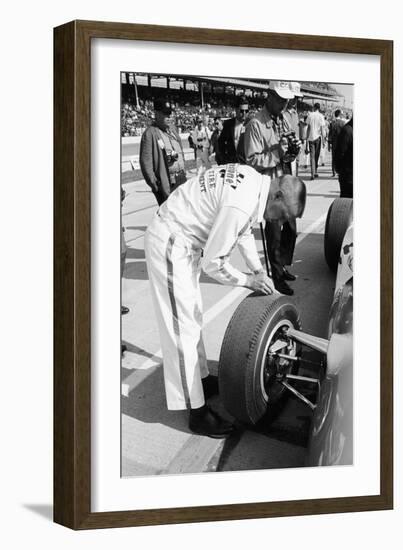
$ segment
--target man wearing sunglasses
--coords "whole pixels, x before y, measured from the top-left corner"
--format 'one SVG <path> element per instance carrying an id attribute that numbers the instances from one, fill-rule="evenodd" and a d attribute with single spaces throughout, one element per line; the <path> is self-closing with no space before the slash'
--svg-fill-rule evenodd
<path id="1" fill-rule="evenodd" d="M 218 142 L 218 147 L 220 152 L 220 156 L 218 164 L 240 163 L 244 163 L 244 152 L 243 142 L 245 127 L 248 118 L 249 108 L 248 100 L 245 96 L 241 96 L 237 102 L 236 116 L 225 121 Z"/>

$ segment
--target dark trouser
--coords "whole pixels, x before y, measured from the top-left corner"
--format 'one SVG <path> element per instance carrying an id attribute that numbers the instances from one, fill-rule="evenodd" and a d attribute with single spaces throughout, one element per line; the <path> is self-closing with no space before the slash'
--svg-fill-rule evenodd
<path id="1" fill-rule="evenodd" d="M 311 171 L 311 175 L 313 178 L 316 173 L 317 175 L 318 166 L 318 162 L 320 154 L 321 144 L 321 137 L 318 137 L 317 139 L 313 141 L 309 141 L 310 161 Z"/>
<path id="2" fill-rule="evenodd" d="M 335 146 L 334 148 L 332 144 L 331 150 L 332 160 L 332 174 L 334 175 L 336 174 L 335 163 Z"/>
<path id="3" fill-rule="evenodd" d="M 347 174 L 340 173 L 339 175 L 340 193 L 340 197 L 343 198 L 353 198 L 353 175 L 349 173 Z"/>
<path id="4" fill-rule="evenodd" d="M 294 219 L 293 221 L 285 222 L 282 227 L 277 221 L 270 222 L 266 222 L 265 229 L 265 236 L 272 277 L 275 283 L 283 279 L 283 270 L 285 265 L 291 265 L 296 241 L 296 223 Z"/>
<path id="5" fill-rule="evenodd" d="M 180 185 L 181 185 L 187 181 L 187 178 L 185 170 L 181 170 L 175 173 L 171 174 L 170 173 L 171 192 L 175 189 Z"/>
<path id="6" fill-rule="evenodd" d="M 157 191 L 153 191 L 155 197 L 159 206 L 164 203 L 168 196 L 160 187 Z"/>
<path id="7" fill-rule="evenodd" d="M 176 189 L 180 185 L 186 182 L 187 179 L 185 170 L 181 170 L 177 172 L 169 175 L 170 179 L 170 190 L 168 194 L 162 187 L 158 187 L 157 191 L 153 191 L 156 199 L 159 206 L 164 203 L 167 199 L 170 193 Z"/>

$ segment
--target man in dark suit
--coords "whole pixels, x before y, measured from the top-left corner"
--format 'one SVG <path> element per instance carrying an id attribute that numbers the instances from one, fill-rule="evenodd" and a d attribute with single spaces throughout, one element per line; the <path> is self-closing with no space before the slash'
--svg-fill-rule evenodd
<path id="1" fill-rule="evenodd" d="M 157 99 L 154 101 L 155 115 L 155 120 L 144 132 L 141 140 L 140 149 L 140 167 L 145 180 L 154 194 L 159 205 L 161 205 L 175 188 L 186 181 L 185 160 L 181 140 L 179 134 L 173 126 L 171 116 L 173 111 L 173 107 L 168 101 Z"/>
<path id="2" fill-rule="evenodd" d="M 353 198 L 353 116 L 342 128 L 338 137 L 335 153 L 335 168 L 339 176 L 340 192 L 340 197 L 349 198 Z"/>
<path id="3" fill-rule="evenodd" d="M 214 130 L 211 136 L 210 145 L 210 154 L 215 154 L 215 159 L 217 164 L 222 164 L 221 154 L 218 141 L 222 131 L 223 125 L 220 117 L 216 117 L 214 120 Z"/>
<path id="4" fill-rule="evenodd" d="M 332 155 L 332 176 L 334 177 L 336 172 L 335 167 L 335 150 L 336 152 L 338 138 L 342 128 L 345 124 L 345 121 L 341 117 L 341 112 L 338 108 L 334 113 L 334 118 L 330 124 L 329 131 L 328 142 L 329 152 L 331 149 Z"/>
<path id="5" fill-rule="evenodd" d="M 240 163 L 245 163 L 244 159 L 243 144 L 245 125 L 249 111 L 249 104 L 247 99 L 245 96 L 241 96 L 237 102 L 236 116 L 224 122 L 223 129 L 218 140 L 218 145 L 220 153 L 220 162 L 217 164 Z"/>

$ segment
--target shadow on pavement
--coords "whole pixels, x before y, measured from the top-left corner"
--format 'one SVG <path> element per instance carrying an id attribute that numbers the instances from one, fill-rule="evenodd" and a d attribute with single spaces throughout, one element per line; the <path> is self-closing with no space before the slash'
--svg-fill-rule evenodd
<path id="1" fill-rule="evenodd" d="M 133 388 L 128 397 L 121 396 L 121 413 L 126 415 L 141 422 L 155 424 L 161 424 L 169 427 L 173 429 L 188 433 L 192 433 L 188 427 L 188 414 L 187 410 L 171 411 L 167 409 L 165 394 L 162 363 L 148 371 L 144 371 L 138 370 L 139 381 L 137 385 Z M 217 370 L 217 361 L 208 361 L 209 372 L 216 374 Z M 122 380 L 124 384 L 124 375 L 128 369 L 122 368 Z M 128 373 L 132 375 L 135 372 L 135 368 Z M 216 402 L 214 408 L 218 409 Z M 215 397 L 215 401 L 219 398 Z"/>
<path id="2" fill-rule="evenodd" d="M 123 278 L 127 279 L 140 280 L 148 280 L 148 275 L 146 263 L 145 261 L 135 261 L 133 262 L 126 263 Z"/>
<path id="3" fill-rule="evenodd" d="M 145 253 L 143 249 L 139 249 L 127 247 L 127 250 L 126 259 L 145 259 Z"/>
<path id="4" fill-rule="evenodd" d="M 122 340 L 122 344 L 126 345 L 127 351 L 144 357 L 151 358 L 155 356 L 152 352 L 148 352 L 148 351 L 133 344 L 124 340 Z"/>
<path id="5" fill-rule="evenodd" d="M 138 231 L 145 232 L 147 228 L 147 226 L 125 226 L 125 229 L 128 230 L 134 230 Z"/>
<path id="6" fill-rule="evenodd" d="M 289 284 L 295 290 L 294 299 L 301 314 L 302 326 L 302 330 L 309 332 L 317 336 L 323 337 L 327 337 L 327 329 L 329 313 L 333 297 L 335 282 L 335 277 L 328 267 L 325 260 L 324 255 L 323 234 L 318 234 L 314 233 L 307 236 L 298 246 L 295 253 L 293 266 L 289 269 L 297 276 L 297 280 Z M 312 299 L 312 296 L 319 296 L 320 300 Z"/>
<path id="7" fill-rule="evenodd" d="M 133 369 L 129 369 L 123 366 L 121 366 L 121 378 L 123 382 L 127 377 L 131 375 L 133 371 Z"/>
<path id="8" fill-rule="evenodd" d="M 150 373 L 146 373 L 139 371 L 139 379 L 142 375 L 143 378 L 130 393 L 128 397 L 121 396 L 121 413 L 145 423 L 162 424 L 181 431 L 189 431 L 185 419 L 186 415 L 186 411 L 168 411 L 166 405 L 162 365 L 158 365 Z"/>
<path id="9" fill-rule="evenodd" d="M 216 280 L 207 275 L 204 271 L 201 271 L 200 276 L 200 283 L 219 285 L 221 284 Z"/>

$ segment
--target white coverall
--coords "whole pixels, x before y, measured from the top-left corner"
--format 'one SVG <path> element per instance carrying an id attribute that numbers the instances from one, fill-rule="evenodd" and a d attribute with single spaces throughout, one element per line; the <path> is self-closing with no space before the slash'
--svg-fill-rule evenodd
<path id="1" fill-rule="evenodd" d="M 213 168 L 202 174 L 191 179 L 174 191 L 159 209 L 145 234 L 145 250 L 148 272 L 159 329 L 163 359 L 165 388 L 168 409 L 175 410 L 201 407 L 205 403 L 201 380 L 208 375 L 207 363 L 202 336 L 202 306 L 199 279 L 201 267 L 210 276 L 223 284 L 239 286 L 245 286 L 248 276 L 230 265 L 229 258 L 234 247 L 238 245 L 248 268 L 254 273 L 263 269 L 251 230 L 252 225 L 263 220 L 270 184 L 270 177 L 259 173 L 249 166 L 232 164 Z"/>

